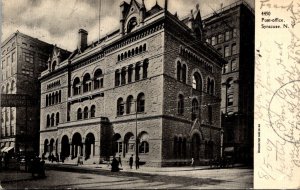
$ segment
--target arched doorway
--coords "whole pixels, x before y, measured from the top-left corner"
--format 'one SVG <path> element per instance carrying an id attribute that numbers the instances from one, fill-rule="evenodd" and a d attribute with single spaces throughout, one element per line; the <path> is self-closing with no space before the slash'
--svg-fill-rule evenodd
<path id="1" fill-rule="evenodd" d="M 45 157 L 48 151 L 49 140 L 47 139 L 45 139 L 44 144 L 44 153 Z"/>
<path id="2" fill-rule="evenodd" d="M 54 139 L 52 139 L 51 138 L 49 147 L 50 151 L 49 150 L 50 155 L 53 154 L 54 148 L 54 141 L 55 143 Z"/>
<path id="3" fill-rule="evenodd" d="M 72 158 L 76 158 L 78 156 L 82 155 L 82 138 L 80 134 L 79 133 L 75 133 L 72 138 Z"/>
<path id="4" fill-rule="evenodd" d="M 191 142 L 191 157 L 195 159 L 196 160 L 198 160 L 200 156 L 199 157 L 200 153 L 200 138 L 199 134 L 193 134 Z"/>
<path id="5" fill-rule="evenodd" d="M 85 143 L 85 158 L 86 160 L 89 159 L 89 158 L 94 156 L 95 148 L 95 138 L 93 134 L 92 133 L 88 133 L 86 136 Z"/>
<path id="6" fill-rule="evenodd" d="M 61 154 L 62 156 L 67 157 L 70 155 L 70 149 L 69 140 L 68 136 L 64 135 L 61 142 Z"/>
<path id="7" fill-rule="evenodd" d="M 119 156 L 116 154 L 122 153 L 122 147 L 123 149 L 122 144 L 121 135 L 117 133 L 113 135 L 112 142 L 112 155 L 114 155 Z"/>
<path id="8" fill-rule="evenodd" d="M 135 144 L 135 140 L 134 135 L 130 132 L 128 132 L 124 137 L 124 147 L 123 156 L 125 157 L 127 153 L 130 154 L 134 154 L 135 152 L 134 153 L 135 147 L 134 149 Z"/>

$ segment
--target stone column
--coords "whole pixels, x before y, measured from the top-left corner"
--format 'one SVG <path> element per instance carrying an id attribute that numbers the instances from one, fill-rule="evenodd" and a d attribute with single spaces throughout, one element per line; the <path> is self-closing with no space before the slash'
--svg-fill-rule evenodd
<path id="1" fill-rule="evenodd" d="M 86 154 L 85 156 L 85 145 L 86 147 L 85 143 L 83 143 L 82 150 L 82 154 L 85 159 Z"/>
<path id="2" fill-rule="evenodd" d="M 135 69 L 135 65 L 133 65 L 132 68 L 132 82 L 135 82 L 135 73 L 136 73 Z"/>
<path id="3" fill-rule="evenodd" d="M 100 142 L 99 141 L 95 141 L 95 145 L 93 146 L 95 146 L 94 155 L 96 156 L 100 156 Z"/>

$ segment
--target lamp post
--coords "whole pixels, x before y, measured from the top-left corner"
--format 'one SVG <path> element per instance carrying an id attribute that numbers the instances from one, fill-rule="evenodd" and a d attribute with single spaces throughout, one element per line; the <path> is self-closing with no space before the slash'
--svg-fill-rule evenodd
<path id="1" fill-rule="evenodd" d="M 224 132 L 223 127 L 220 132 L 221 132 L 221 144 L 220 142 L 221 146 L 220 149 L 221 147 L 220 153 L 221 159 L 223 156 L 223 138 Z"/>
<path id="2" fill-rule="evenodd" d="M 135 125 L 136 123 L 135 128 L 136 143 L 136 149 L 135 147 L 136 151 L 136 154 L 135 152 L 136 156 L 135 161 L 136 161 L 136 168 L 137 170 L 137 164 L 138 164 L 140 163 L 137 163 L 138 161 L 138 144 L 137 129 L 138 126 L 137 121 L 137 115 L 138 111 L 137 107 L 138 109 L 137 103 L 138 103 L 136 99 L 135 102 L 135 117 L 136 115 L 135 120 L 136 121 Z"/>

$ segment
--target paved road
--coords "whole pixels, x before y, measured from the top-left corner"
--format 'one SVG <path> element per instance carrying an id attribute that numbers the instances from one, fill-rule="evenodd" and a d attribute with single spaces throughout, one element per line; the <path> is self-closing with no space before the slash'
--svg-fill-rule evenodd
<path id="1" fill-rule="evenodd" d="M 183 189 L 214 189 L 219 188 L 223 189 L 230 188 L 237 188 L 244 189 L 253 187 L 253 169 L 243 169 L 239 168 L 223 169 L 202 170 L 176 171 L 175 167 L 173 171 L 161 172 L 156 174 L 138 173 L 134 172 L 130 173 L 120 172 L 116 173 L 112 173 L 108 171 L 96 173 L 86 173 L 72 172 L 48 170 L 46 174 L 48 176 L 43 179 L 33 179 L 30 177 L 13 180 L 7 180 L 1 184 L 3 188 L 11 189 L 30 188 L 45 188 L 58 189 L 75 188 L 84 189 L 82 188 L 101 189 L 118 189 L 123 188 L 148 189 L 176 189 L 174 188 Z M 31 175 L 24 173 L 26 174 L 19 173 L 18 175 Z"/>

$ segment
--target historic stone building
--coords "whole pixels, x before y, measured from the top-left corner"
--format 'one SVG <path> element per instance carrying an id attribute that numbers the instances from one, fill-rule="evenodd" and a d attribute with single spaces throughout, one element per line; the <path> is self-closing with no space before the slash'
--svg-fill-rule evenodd
<path id="1" fill-rule="evenodd" d="M 206 16 L 203 20 L 204 24 L 204 31 L 206 42 L 210 44 L 223 55 L 223 58 L 228 62 L 223 66 L 222 73 L 222 100 L 221 104 L 222 120 L 222 127 L 224 130 L 224 143 L 225 151 L 234 148 L 237 162 L 246 162 L 249 164 L 254 163 L 252 162 L 253 154 L 253 147 L 254 97 L 254 24 L 255 22 L 253 9 L 248 4 L 243 1 L 239 1 Z"/>
<path id="2" fill-rule="evenodd" d="M 190 163 L 191 157 L 195 159 L 196 163 L 206 162 L 211 158 L 220 154 L 220 141 L 221 121 L 220 114 L 221 92 L 221 72 L 222 66 L 225 62 L 221 55 L 211 46 L 204 42 L 201 17 L 198 5 L 189 18 L 182 21 L 157 4 L 148 11 L 143 3 L 131 0 L 130 3 L 124 2 L 120 4 L 120 28 L 94 43 L 87 44 L 88 32 L 84 30 L 79 30 L 78 47 L 67 59 L 59 59 L 60 49 L 55 48 L 48 62 L 48 70 L 44 71 L 40 79 L 41 88 L 40 154 L 46 157 L 52 154 L 58 154 L 66 158 L 66 162 L 77 161 L 77 156 L 82 156 L 85 163 L 97 163 L 114 155 L 119 156 L 125 161 L 137 152 L 141 163 L 150 166 L 163 166 Z"/>
<path id="3" fill-rule="evenodd" d="M 0 133 L 1 135 L 0 140 L 1 152 L 6 152 L 13 151 L 11 152 L 28 151 L 34 151 L 38 152 L 39 125 L 40 107 L 39 109 L 40 91 L 38 77 L 43 70 L 47 67 L 46 62 L 52 49 L 52 45 L 41 41 L 35 38 L 28 36 L 17 31 L 17 32 L 13 34 L 7 39 L 1 43 L 1 94 L 16 95 L 28 95 L 33 101 L 29 104 L 28 102 L 28 107 L 1 107 L 1 128 Z M 4 101 L 2 98 L 2 103 L 6 103 Z"/>

